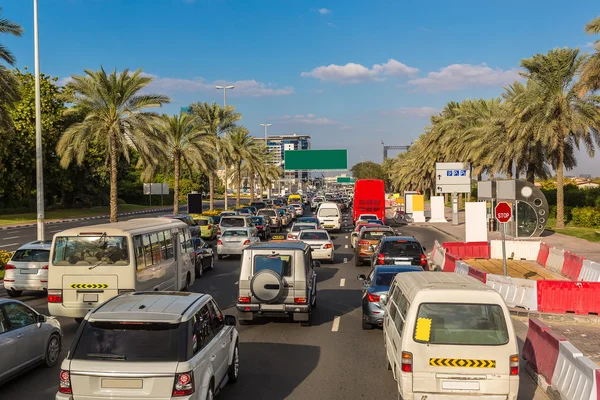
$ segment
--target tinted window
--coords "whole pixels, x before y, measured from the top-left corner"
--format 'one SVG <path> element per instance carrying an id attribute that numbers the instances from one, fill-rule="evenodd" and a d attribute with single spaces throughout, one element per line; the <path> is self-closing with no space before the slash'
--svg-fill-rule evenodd
<path id="1" fill-rule="evenodd" d="M 222 314 L 217 305 L 212 300 L 207 304 L 210 313 L 211 323 L 212 330 L 215 335 L 224 327 L 224 319 Z"/>
<path id="2" fill-rule="evenodd" d="M 388 231 L 364 231 L 362 234 L 362 238 L 366 240 L 378 240 L 385 235 L 393 235 L 393 233 Z"/>
<path id="3" fill-rule="evenodd" d="M 394 257 L 419 257 L 422 253 L 421 247 L 418 243 L 414 242 L 400 241 L 388 241 L 383 244 L 381 251 L 384 255 Z"/>
<path id="4" fill-rule="evenodd" d="M 4 306 L 4 310 L 10 326 L 11 330 L 19 329 L 37 322 L 37 317 L 36 313 L 27 307 L 21 304 L 17 303 L 6 303 Z"/>
<path id="5" fill-rule="evenodd" d="M 23 249 L 21 250 L 16 250 L 10 261 L 25 262 L 49 262 L 49 250 L 33 249 Z"/>
<path id="6" fill-rule="evenodd" d="M 246 230 L 240 230 L 230 229 L 228 230 L 227 230 L 222 233 L 222 237 L 247 237 L 248 235 L 248 231 Z"/>
<path id="7" fill-rule="evenodd" d="M 258 213 L 258 215 L 263 215 L 275 217 L 277 216 L 277 212 L 273 210 L 260 210 Z"/>
<path id="8" fill-rule="evenodd" d="M 328 240 L 329 238 L 327 233 L 325 232 L 302 232 L 299 237 L 300 240 Z"/>
<path id="9" fill-rule="evenodd" d="M 316 226 L 314 225 L 295 225 L 292 227 L 292 231 L 294 232 L 298 232 L 302 230 L 311 229 L 316 229 Z"/>
<path id="10" fill-rule="evenodd" d="M 264 223 L 264 219 L 260 217 L 251 217 L 251 221 L 256 225 L 263 225 Z"/>
<path id="11" fill-rule="evenodd" d="M 337 208 L 320 208 L 318 212 L 318 216 L 323 217 L 336 217 L 339 215 L 338 210 Z"/>
<path id="12" fill-rule="evenodd" d="M 207 220 L 201 219 L 197 219 L 199 220 L 196 220 L 199 226 L 205 226 L 209 225 L 209 221 Z"/>
<path id="13" fill-rule="evenodd" d="M 265 269 L 269 269 L 274 271 L 283 276 L 291 276 L 291 256 L 287 255 L 256 255 L 254 261 L 255 268 L 255 272 Z"/>
<path id="14" fill-rule="evenodd" d="M 179 328 L 181 324 L 157 323 L 98 322 L 87 322 L 83 330 L 72 358 L 87 360 L 101 360 L 142 361 L 178 361 Z"/>
<path id="15" fill-rule="evenodd" d="M 5 315 L 1 308 L 0 309 L 0 334 L 1 334 L 8 331 L 9 329 L 8 321 L 6 320 Z"/>
<path id="16" fill-rule="evenodd" d="M 221 227 L 244 227 L 245 225 L 245 219 L 243 218 L 233 218 L 223 217 L 220 222 Z"/>
<path id="17" fill-rule="evenodd" d="M 397 273 L 398 272 L 385 272 L 381 273 L 381 272 L 375 275 L 373 284 L 376 286 L 385 286 L 389 287 L 390 286 L 393 279 Z"/>
<path id="18" fill-rule="evenodd" d="M 80 266 L 103 265 L 129 265 L 129 256 L 127 238 L 119 236 L 112 237 L 104 235 L 93 236 L 58 237 L 55 242 L 53 263 L 57 265 L 76 265 Z"/>
<path id="19" fill-rule="evenodd" d="M 199 312 L 195 314 L 191 321 L 192 323 L 192 345 L 193 353 L 195 354 L 201 351 L 212 339 L 214 335 L 211 324 L 211 315 L 206 304 Z"/>

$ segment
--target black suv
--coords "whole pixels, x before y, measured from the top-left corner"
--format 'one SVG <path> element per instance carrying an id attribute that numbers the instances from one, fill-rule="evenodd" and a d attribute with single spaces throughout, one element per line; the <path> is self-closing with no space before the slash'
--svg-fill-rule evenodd
<path id="1" fill-rule="evenodd" d="M 384 236 L 373 249 L 373 254 L 371 258 L 371 264 L 374 268 L 377 265 L 415 265 L 420 266 L 426 271 L 430 270 L 425 252 L 426 248 L 422 246 L 416 238 L 411 236 Z"/>

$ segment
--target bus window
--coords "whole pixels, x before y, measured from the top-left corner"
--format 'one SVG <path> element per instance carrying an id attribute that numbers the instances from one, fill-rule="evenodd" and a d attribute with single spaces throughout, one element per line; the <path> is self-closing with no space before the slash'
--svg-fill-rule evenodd
<path id="1" fill-rule="evenodd" d="M 168 229 L 167 231 L 164 231 L 165 240 L 166 258 L 170 259 L 174 257 L 173 251 L 173 247 L 171 233 Z"/>
<path id="2" fill-rule="evenodd" d="M 133 237 L 134 248 L 135 252 L 136 264 L 136 269 L 139 271 L 145 268 L 144 249 L 141 236 L 137 236 Z"/>

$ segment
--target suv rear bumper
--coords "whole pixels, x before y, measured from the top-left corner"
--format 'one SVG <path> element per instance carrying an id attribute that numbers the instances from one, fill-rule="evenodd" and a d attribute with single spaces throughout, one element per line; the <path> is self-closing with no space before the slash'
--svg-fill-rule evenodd
<path id="1" fill-rule="evenodd" d="M 265 315 L 265 316 L 278 314 L 297 313 L 308 313 L 310 309 L 310 305 L 283 304 L 281 309 L 276 310 L 274 309 L 263 309 L 261 304 L 235 304 L 238 311 L 238 318 L 242 320 L 253 320 L 254 314 L 261 315 Z"/>

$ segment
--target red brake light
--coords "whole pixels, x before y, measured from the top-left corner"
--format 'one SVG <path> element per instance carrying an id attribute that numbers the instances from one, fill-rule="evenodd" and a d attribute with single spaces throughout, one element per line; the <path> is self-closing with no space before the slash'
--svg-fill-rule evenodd
<path id="1" fill-rule="evenodd" d="M 211 225 L 207 225 L 207 229 L 211 230 L 210 229 L 213 227 Z"/>
<path id="2" fill-rule="evenodd" d="M 401 364 L 402 362 L 401 368 L 402 372 L 412 373 L 412 353 L 403 351 L 402 354 L 402 359 Z"/>
<path id="3" fill-rule="evenodd" d="M 292 239 L 293 238 L 292 234 L 288 234 L 288 239 Z"/>
<path id="4" fill-rule="evenodd" d="M 42 269 L 47 270 L 48 270 L 48 265 L 44 265 L 42 268 Z"/>
<path id="5" fill-rule="evenodd" d="M 257 228 L 259 229 L 263 229 L 263 225 L 258 225 Z"/>
<path id="6" fill-rule="evenodd" d="M 425 254 L 421 254 L 421 262 L 420 262 L 423 267 L 427 266 L 427 258 Z"/>
<path id="7" fill-rule="evenodd" d="M 510 375 L 514 376 L 518 376 L 519 374 L 519 359 L 518 355 L 511 355 L 509 359 L 510 373 Z"/>
<path id="8" fill-rule="evenodd" d="M 370 293 L 368 293 L 367 297 L 369 302 L 378 302 L 380 301 L 380 297 L 379 295 L 375 295 Z"/>
<path id="9" fill-rule="evenodd" d="M 217 241 L 217 245 L 223 245 L 223 243 L 220 239 Z"/>
<path id="10" fill-rule="evenodd" d="M 239 297 L 238 300 L 239 303 L 246 304 L 251 302 L 251 298 L 249 297 Z"/>
<path id="11" fill-rule="evenodd" d="M 322 247 L 325 249 L 333 248 L 333 245 L 331 243 L 327 243 Z"/>
<path id="12" fill-rule="evenodd" d="M 65 394 L 72 394 L 72 392 L 70 380 L 70 375 L 69 371 L 63 370 L 61 370 L 59 377 L 60 377 L 59 388 L 59 392 Z"/>
<path id="13" fill-rule="evenodd" d="M 62 295 L 62 290 L 49 289 L 47 293 L 48 303 L 62 303 L 63 300 Z"/>
<path id="14" fill-rule="evenodd" d="M 246 241 L 242 244 L 245 245 L 249 245 L 250 244 L 250 240 L 244 240 Z"/>
<path id="15" fill-rule="evenodd" d="M 361 240 L 357 243 L 360 245 L 367 245 L 367 246 L 369 245 L 369 241 L 363 240 Z"/>
<path id="16" fill-rule="evenodd" d="M 307 299 L 305 298 L 294 298 L 294 303 L 297 304 L 307 304 Z"/>
<path id="17" fill-rule="evenodd" d="M 176 374 L 174 386 L 172 396 L 175 397 L 184 396 L 188 396 L 194 393 L 195 391 L 193 373 L 192 371 L 189 372 Z"/>
<path id="18" fill-rule="evenodd" d="M 385 263 L 385 257 L 382 253 L 378 254 L 377 259 L 377 264 L 382 265 Z"/>
<path id="19" fill-rule="evenodd" d="M 5 269 L 5 270 L 9 270 L 16 269 L 16 267 L 14 265 L 10 264 L 6 264 Z"/>

